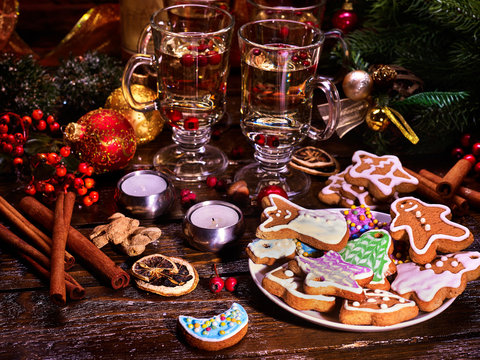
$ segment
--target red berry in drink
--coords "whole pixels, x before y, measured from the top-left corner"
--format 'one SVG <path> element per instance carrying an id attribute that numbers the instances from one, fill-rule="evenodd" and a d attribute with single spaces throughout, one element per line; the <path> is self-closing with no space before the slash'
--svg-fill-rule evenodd
<path id="1" fill-rule="evenodd" d="M 187 130 L 197 130 L 199 127 L 199 122 L 198 118 L 194 117 L 190 117 L 186 119 L 184 123 L 184 128 Z"/>
<path id="2" fill-rule="evenodd" d="M 184 66 L 188 67 L 193 65 L 195 61 L 195 59 L 193 55 L 191 54 L 183 54 L 180 60 L 180 63 Z"/>
<path id="3" fill-rule="evenodd" d="M 267 144 L 267 146 L 277 148 L 280 144 L 278 137 L 274 135 L 269 135 L 266 142 Z"/>
<path id="4" fill-rule="evenodd" d="M 217 65 L 221 62 L 222 58 L 222 56 L 216 51 L 210 51 L 207 53 L 208 57 L 208 61 L 210 65 Z"/>
<path id="5" fill-rule="evenodd" d="M 265 144 L 265 136 L 262 134 L 257 134 L 254 138 L 255 143 L 261 146 L 264 146 Z"/>

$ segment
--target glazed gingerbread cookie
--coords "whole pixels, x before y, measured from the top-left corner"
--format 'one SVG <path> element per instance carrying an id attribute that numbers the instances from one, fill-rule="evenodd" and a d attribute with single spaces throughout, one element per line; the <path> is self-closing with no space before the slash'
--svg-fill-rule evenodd
<path id="1" fill-rule="evenodd" d="M 256 239 L 247 245 L 246 252 L 249 257 L 254 263 L 259 264 L 273 265 L 277 261 L 283 259 L 290 260 L 288 259 L 293 259 L 296 253 L 296 241 L 292 239 L 276 239 L 272 240 Z"/>
<path id="2" fill-rule="evenodd" d="M 221 314 L 208 318 L 196 318 L 189 316 L 179 316 L 178 321 L 179 327 L 189 344 L 200 349 L 210 351 L 217 351 L 235 345 L 244 337 L 247 332 L 248 326 L 248 315 L 244 308 L 239 303 L 234 303 L 229 309 Z"/>
<path id="3" fill-rule="evenodd" d="M 351 239 L 360 237 L 359 236 L 363 233 L 369 230 L 376 229 L 386 229 L 388 225 L 386 222 L 381 222 L 376 219 L 369 207 L 363 205 L 357 206 L 353 205 L 348 209 L 344 210 L 343 213 L 347 222 L 349 229 Z"/>
<path id="4" fill-rule="evenodd" d="M 345 300 L 343 305 L 340 310 L 339 318 L 342 323 L 358 325 L 389 326 L 412 319 L 418 315 L 419 310 L 414 301 L 406 299 L 396 294 L 383 290 L 378 289 L 374 290 L 369 289 L 365 289 L 365 299 L 362 301 Z"/>
<path id="5" fill-rule="evenodd" d="M 303 289 L 303 277 L 296 274 L 290 269 L 288 268 L 288 264 L 285 264 L 267 273 L 262 281 L 263 288 L 270 293 L 283 299 L 291 307 L 298 310 L 315 310 L 321 312 L 327 312 L 333 309 L 335 305 L 335 296 L 314 295 L 305 293 Z"/>
<path id="6" fill-rule="evenodd" d="M 391 211 L 392 221 L 390 225 L 390 232 L 393 239 L 400 240 L 409 241 L 410 246 L 409 253 L 411 260 L 420 264 L 425 264 L 434 259 L 438 251 L 444 253 L 456 252 L 466 249 L 473 241 L 473 234 L 464 226 L 450 220 L 451 216 L 451 211 L 447 206 L 439 204 L 429 204 L 413 197 L 404 197 L 398 199 L 391 204 Z"/>
<path id="7" fill-rule="evenodd" d="M 340 211 L 324 209 L 314 210 L 305 209 L 278 195 L 274 194 L 268 195 L 268 201 L 271 205 L 265 208 L 262 214 L 263 221 L 258 227 L 256 233 L 257 237 L 263 239 L 271 239 L 294 238 L 299 240 L 317 249 L 324 250 L 340 250 L 345 246 L 349 238 L 349 234 L 345 220 Z"/>
<path id="8" fill-rule="evenodd" d="M 360 150 L 355 152 L 352 158 L 353 165 L 345 175 L 346 181 L 353 185 L 362 186 L 368 189 L 369 193 L 376 199 L 380 201 L 385 201 L 394 196 L 395 192 L 404 193 L 409 193 L 416 190 L 418 183 L 418 179 L 410 175 L 404 170 L 398 157 L 391 155 L 379 156 Z"/>
<path id="9" fill-rule="evenodd" d="M 373 272 L 373 278 L 370 283 L 365 286 L 371 289 L 375 289 L 390 290 L 390 284 L 386 277 L 395 273 L 396 269 L 396 265 L 391 257 L 394 247 L 393 242 L 388 232 L 384 230 L 371 230 L 362 234 L 359 238 L 349 241 L 346 247 L 339 252 L 343 260 L 349 263 L 370 268 Z"/>
<path id="10" fill-rule="evenodd" d="M 373 278 L 373 273 L 371 269 L 366 267 L 352 264 L 344 261 L 338 252 L 333 251 L 329 251 L 319 258 L 310 258 L 298 256 L 289 263 L 289 267 L 296 273 L 298 273 L 298 269 L 305 274 L 304 286 L 304 290 L 307 294 L 318 295 L 325 295 L 338 296 L 343 298 L 361 301 L 365 298 L 363 290 L 363 286 L 367 285 Z"/>
<path id="11" fill-rule="evenodd" d="M 480 275 L 480 252 L 473 251 L 471 252 L 460 252 L 439 256 L 432 261 L 424 265 L 419 265 L 413 262 L 409 262 L 397 265 L 397 275 L 390 288 L 401 296 L 414 300 L 422 311 L 431 312 L 441 306 L 445 299 L 453 298 L 459 295 L 464 291 L 467 282 L 477 279 Z"/>

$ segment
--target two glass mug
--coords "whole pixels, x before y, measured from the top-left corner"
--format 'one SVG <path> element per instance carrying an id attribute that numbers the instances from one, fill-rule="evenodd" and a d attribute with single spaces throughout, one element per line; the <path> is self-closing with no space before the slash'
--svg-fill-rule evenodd
<path id="1" fill-rule="evenodd" d="M 142 54 L 133 55 L 126 65 L 122 83 L 124 95 L 130 106 L 137 111 L 159 110 L 164 119 L 172 125 L 172 137 L 175 144 L 161 149 L 154 157 L 154 167 L 169 174 L 179 181 L 199 181 L 224 171 L 228 164 L 228 158 L 222 151 L 208 144 L 212 127 L 225 113 L 227 80 L 229 68 L 228 61 L 234 21 L 229 13 L 219 8 L 194 4 L 171 6 L 160 10 L 153 14 L 149 25 L 139 40 L 139 49 Z M 275 184 L 284 188 L 290 197 L 302 194 L 309 190 L 310 180 L 308 175 L 287 166 L 294 149 L 307 136 L 315 140 L 325 140 L 335 132 L 340 113 L 340 99 L 334 84 L 329 80 L 316 75 L 316 70 L 325 38 L 329 37 L 342 40 L 339 31 L 323 32 L 314 26 L 296 21 L 279 19 L 265 19 L 247 23 L 240 28 L 238 35 L 241 57 L 242 86 L 241 99 L 241 127 L 243 133 L 255 147 L 255 158 L 257 162 L 240 169 L 235 176 L 235 181 L 243 180 L 247 182 L 252 197 L 264 186 Z M 135 100 L 130 89 L 132 76 L 136 68 L 142 65 L 155 68 L 157 76 L 158 98 L 152 102 L 140 103 Z M 323 91 L 328 102 L 329 116 L 324 129 L 320 130 L 311 125 L 313 91 L 316 89 Z M 149 35 L 153 36 L 154 55 L 146 54 Z M 343 42 L 345 57 L 348 50 Z"/>

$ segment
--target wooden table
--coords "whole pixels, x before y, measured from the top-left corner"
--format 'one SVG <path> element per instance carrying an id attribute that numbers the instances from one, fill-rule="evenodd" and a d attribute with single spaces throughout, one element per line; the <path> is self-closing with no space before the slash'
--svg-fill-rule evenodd
<path id="1" fill-rule="evenodd" d="M 356 356 L 373 359 L 396 358 L 435 358 L 453 359 L 478 358 L 480 349 L 480 280 L 469 283 L 465 292 L 445 311 L 432 319 L 401 330 L 365 333 L 334 330 L 303 320 L 275 304 L 256 287 L 249 273 L 247 257 L 243 248 L 255 237 L 255 230 L 260 221 L 258 208 L 245 207 L 246 229 L 236 251 L 219 254 L 198 251 L 187 245 L 182 232 L 182 216 L 185 210 L 177 200 L 171 212 L 154 221 L 142 221 L 143 225 L 156 225 L 164 231 L 161 239 L 147 246 L 146 254 L 160 253 L 184 258 L 194 265 L 200 276 L 199 284 L 193 292 L 181 297 L 166 298 L 137 289 L 134 284 L 122 290 L 114 290 L 94 277 L 78 263 L 69 271 L 86 289 L 86 299 L 79 301 L 69 301 L 66 307 L 55 306 L 49 299 L 48 284 L 39 278 L 20 260 L 5 247 L 0 246 L 0 359 L 90 359 L 94 358 L 177 359 L 218 358 L 241 359 L 260 357 L 264 359 L 347 359 Z M 208 317 L 226 310 L 234 301 L 243 305 L 249 314 L 249 330 L 244 339 L 237 345 L 216 353 L 204 352 L 188 346 L 177 330 L 177 317 L 183 314 L 198 317 Z M 128 169 L 96 177 L 100 199 L 97 204 L 88 208 L 77 206 L 74 211 L 73 226 L 88 236 L 93 228 L 117 210 L 114 198 L 114 186 L 121 176 L 132 169 L 150 166 L 154 154 L 160 147 L 171 143 L 170 132 L 167 128 L 155 141 L 139 147 Z M 234 146 L 241 145 L 247 150 L 243 158 L 231 163 L 224 177 L 230 179 L 237 169 L 252 158 L 252 152 L 239 127 L 239 98 L 238 75 L 234 72 L 231 80 L 228 107 L 230 121 L 223 121 L 216 126 L 223 132 L 219 139 L 212 139 L 211 144 L 219 146 L 229 155 Z M 325 149 L 335 155 L 343 167 L 350 162 L 352 153 L 363 146 L 357 139 L 357 133 L 340 140 L 336 137 L 322 144 Z M 415 170 L 425 167 L 441 175 L 452 163 L 443 155 L 400 157 L 405 165 Z M 208 282 L 213 273 L 212 266 L 215 262 L 222 277 L 235 276 L 238 280 L 238 289 L 233 294 L 225 291 L 215 294 L 209 291 Z M 11 174 L 4 174 L 0 179 L 0 194 L 15 205 L 22 196 Z M 306 208 L 323 208 L 316 195 L 323 185 L 326 178 L 312 177 L 312 185 L 308 194 L 296 201 Z M 199 200 L 226 198 L 225 194 L 208 188 L 204 183 L 177 185 L 177 192 L 186 187 L 196 192 Z M 470 249 L 480 250 L 480 211 L 473 208 L 468 216 L 458 219 L 473 231 L 476 240 Z M 108 245 L 102 250 L 126 271 L 137 258 L 129 258 Z M 474 179 L 468 179 L 472 186 L 479 188 L 479 183 Z"/>

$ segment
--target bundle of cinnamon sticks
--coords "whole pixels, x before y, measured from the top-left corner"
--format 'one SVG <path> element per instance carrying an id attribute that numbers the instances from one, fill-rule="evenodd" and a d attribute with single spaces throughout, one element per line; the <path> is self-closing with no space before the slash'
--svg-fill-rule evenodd
<path id="1" fill-rule="evenodd" d="M 480 208 L 480 192 L 461 185 L 465 178 L 472 168 L 472 163 L 465 159 L 461 159 L 442 177 L 425 169 L 421 169 L 418 173 L 408 169 L 404 169 L 419 180 L 419 184 L 417 190 L 420 194 L 432 201 L 444 204 L 450 207 L 453 213 L 460 215 L 468 213 L 470 205 Z"/>
<path id="2" fill-rule="evenodd" d="M 78 259 L 96 275 L 116 289 L 128 286 L 130 280 L 129 275 L 79 232 L 70 226 L 75 202 L 75 194 L 71 192 L 60 192 L 57 198 L 54 212 L 32 197 L 28 196 L 22 199 L 19 204 L 20 209 L 33 221 L 40 223 L 51 233 L 51 238 L 37 227 L 9 203 L 0 196 L 0 214 L 19 230 L 27 241 L 19 237 L 5 226 L 0 224 L 0 242 L 6 243 L 15 251 L 41 276 L 50 281 L 50 296 L 53 302 L 60 305 L 66 305 L 67 296 L 74 301 L 85 297 L 85 289 L 70 275 L 66 272 L 75 262 L 74 256 Z"/>

